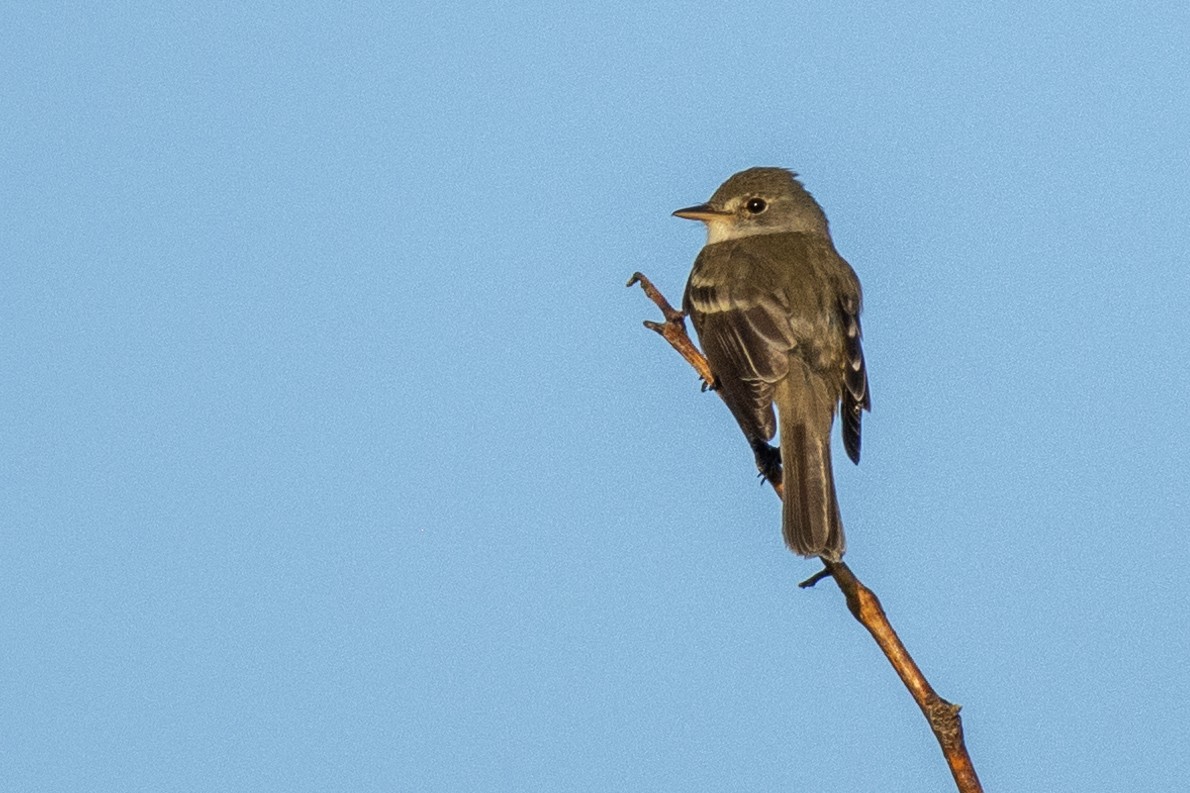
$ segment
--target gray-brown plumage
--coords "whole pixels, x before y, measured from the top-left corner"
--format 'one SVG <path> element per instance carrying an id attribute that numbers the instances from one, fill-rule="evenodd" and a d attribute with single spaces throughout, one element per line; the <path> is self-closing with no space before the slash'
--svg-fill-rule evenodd
<path id="1" fill-rule="evenodd" d="M 723 398 L 752 446 L 762 475 L 784 483 L 782 528 L 786 545 L 799 554 L 837 560 L 844 554 L 845 540 L 834 488 L 830 450 L 830 434 L 836 408 L 841 409 L 844 446 L 853 462 L 860 461 L 861 413 L 871 405 L 861 343 L 861 288 L 853 269 L 835 250 L 823 211 L 790 171 L 778 168 L 752 168 L 730 177 L 705 204 L 676 211 L 674 215 L 706 222 L 709 239 L 694 263 L 682 305 L 691 318 Z M 780 458 L 768 443 L 779 429 L 773 406 L 779 415 Z"/>

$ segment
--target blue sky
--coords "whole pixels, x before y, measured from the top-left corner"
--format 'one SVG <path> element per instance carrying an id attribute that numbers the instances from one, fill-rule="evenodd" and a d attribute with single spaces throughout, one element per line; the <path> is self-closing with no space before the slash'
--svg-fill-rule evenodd
<path id="1" fill-rule="evenodd" d="M 1190 11 L 1177 4 L 1041 3 L 475 5 L 409 2 L 400 4 L 25 5 L 6 9 L 0 29 L 0 438 L 0 741 L 6 748 L 0 784 L 7 791 L 952 790 L 949 775 L 918 711 L 829 581 L 806 593 L 794 585 L 818 569 L 782 548 L 776 498 L 756 483 L 749 452 L 727 412 L 667 346 L 639 325 L 656 311 L 625 279 L 642 269 L 676 302 L 703 233 L 668 213 L 704 199 L 732 172 L 755 164 L 793 167 L 826 209 L 838 248 L 862 277 L 873 405 L 858 469 L 835 453 L 851 566 L 877 593 L 939 693 L 963 705 L 969 747 L 988 790 L 1182 790 L 1190 692 L 1187 374 L 1190 218 Z"/>

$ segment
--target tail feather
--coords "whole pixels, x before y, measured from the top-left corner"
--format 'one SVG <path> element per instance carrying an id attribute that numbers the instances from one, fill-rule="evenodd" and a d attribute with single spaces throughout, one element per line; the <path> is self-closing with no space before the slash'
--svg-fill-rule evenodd
<path id="1" fill-rule="evenodd" d="M 777 387 L 776 399 L 779 415 L 784 498 L 782 517 L 784 543 L 794 552 L 807 557 L 821 556 L 834 560 L 840 559 L 845 551 L 845 539 L 834 486 L 830 449 L 830 439 L 835 403 L 824 379 L 796 364 L 789 375 Z"/>

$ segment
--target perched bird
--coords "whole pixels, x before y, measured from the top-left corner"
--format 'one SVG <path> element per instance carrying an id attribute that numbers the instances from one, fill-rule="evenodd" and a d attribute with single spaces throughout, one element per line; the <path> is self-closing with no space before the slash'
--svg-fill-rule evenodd
<path id="1" fill-rule="evenodd" d="M 861 286 L 852 268 L 835 249 L 824 212 L 790 170 L 760 166 L 735 174 L 720 186 L 707 203 L 678 210 L 673 215 L 706 223 L 707 241 L 695 261 L 684 293 L 683 308 L 692 320 L 720 393 L 750 443 L 762 476 L 783 484 L 782 528 L 785 545 L 798 554 L 838 561 L 845 551 L 845 539 L 834 487 L 830 449 L 831 430 L 836 409 L 841 410 L 844 447 L 854 463 L 860 461 L 861 411 L 870 409 L 870 394 L 861 343 Z M 780 429 L 780 453 L 769 442 Z"/>

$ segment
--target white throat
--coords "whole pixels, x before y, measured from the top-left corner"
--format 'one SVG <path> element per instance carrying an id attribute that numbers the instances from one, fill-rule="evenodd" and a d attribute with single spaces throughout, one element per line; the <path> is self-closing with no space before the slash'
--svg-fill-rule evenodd
<path id="1" fill-rule="evenodd" d="M 738 223 L 719 221 L 707 221 L 705 225 L 707 230 L 707 245 L 730 240 L 753 236 L 785 232 L 793 229 L 787 229 L 772 227 L 742 226 Z"/>

